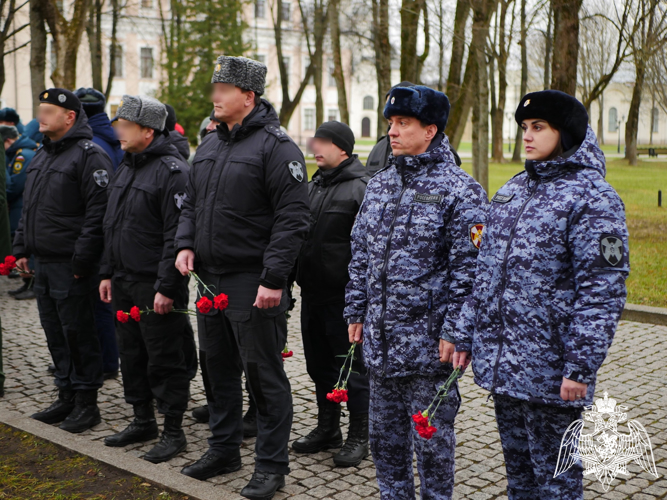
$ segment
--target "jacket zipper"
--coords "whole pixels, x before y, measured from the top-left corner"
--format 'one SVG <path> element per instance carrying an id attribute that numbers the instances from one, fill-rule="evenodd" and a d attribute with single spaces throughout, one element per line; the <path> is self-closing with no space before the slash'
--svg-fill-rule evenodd
<path id="1" fill-rule="evenodd" d="M 386 369 L 388 350 L 385 327 L 385 320 L 387 296 L 387 271 L 389 255 L 394 228 L 400 205 L 402 198 L 407 187 L 404 183 L 398 198 L 389 229 L 384 255 L 383 267 L 381 275 L 382 293 L 382 309 L 380 321 L 380 330 L 382 346 L 382 376 L 386 374 Z"/>
<path id="2" fill-rule="evenodd" d="M 214 235 L 213 230 L 214 212 L 215 202 L 218 196 L 218 192 L 220 188 L 220 181 L 221 181 L 227 159 L 230 155 L 234 145 L 233 141 L 229 140 L 231 141 L 226 141 L 229 148 L 222 162 L 220 171 L 216 184 L 216 190 L 213 197 L 211 210 L 209 214 L 209 235 Z M 215 167 L 216 162 L 215 160 L 212 167 Z"/>
<path id="3" fill-rule="evenodd" d="M 511 244 L 518 222 L 526 207 L 535 194 L 540 181 L 536 181 L 535 185 L 531 190 L 529 196 L 521 206 L 510 229 L 507 245 L 504 255 L 502 266 L 501 288 L 497 304 L 501 323 L 500 339 L 498 352 L 493 372 L 492 393 L 495 388 L 496 384 L 498 368 L 504 342 L 504 338 L 503 334 L 505 329 L 505 323 L 502 310 L 503 297 L 506 286 L 507 270 L 506 266 Z"/>

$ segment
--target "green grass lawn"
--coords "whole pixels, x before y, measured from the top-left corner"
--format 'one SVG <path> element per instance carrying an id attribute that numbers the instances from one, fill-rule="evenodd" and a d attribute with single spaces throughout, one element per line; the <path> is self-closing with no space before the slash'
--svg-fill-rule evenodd
<path id="1" fill-rule="evenodd" d="M 642 162 L 636 167 L 628 166 L 626 161 L 621 159 L 607 161 L 607 179 L 618 192 L 626 206 L 626 214 L 630 235 L 631 274 L 627 282 L 629 303 L 663 307 L 667 307 L 667 162 Z M 522 164 L 503 164 L 491 163 L 489 169 L 489 196 L 493 195 L 507 180 L 524 168 Z M 309 177 L 316 171 L 316 165 L 310 157 L 307 162 Z M 657 206 L 657 191 L 662 189 L 664 200 L 662 209 Z M 465 160 L 462 168 L 471 173 L 471 163 Z"/>

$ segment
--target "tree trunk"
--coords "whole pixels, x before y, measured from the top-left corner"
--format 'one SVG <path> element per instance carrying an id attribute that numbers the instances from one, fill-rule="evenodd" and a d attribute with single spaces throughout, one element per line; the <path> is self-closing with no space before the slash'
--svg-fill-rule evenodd
<path id="1" fill-rule="evenodd" d="M 489 95 L 486 50 L 486 42 L 488 35 L 490 22 L 497 0 L 470 0 L 473 11 L 473 34 L 469 58 L 474 60 L 475 70 L 473 108 L 473 135 L 472 150 L 473 176 L 488 193 L 489 135 Z"/>
<path id="2" fill-rule="evenodd" d="M 443 4 L 444 0 L 439 0 L 438 9 L 438 47 L 439 51 L 438 68 L 438 89 L 440 92 L 444 92 L 444 51 L 445 47 L 444 36 L 444 6 Z"/>
<path id="3" fill-rule="evenodd" d="M 378 139 L 386 134 L 387 125 L 383 115 L 385 103 L 385 95 L 390 90 L 391 84 L 391 45 L 389 41 L 389 11 L 388 0 L 372 0 L 373 12 L 373 36 L 377 85 L 377 94 L 378 98 L 377 111 L 377 135 Z"/>
<path id="4" fill-rule="evenodd" d="M 340 121 L 347 124 L 350 123 L 345 81 L 341 54 L 340 33 L 339 4 L 339 0 L 331 0 L 329 7 L 330 33 L 334 66 L 333 76 L 336 82 L 338 95 L 338 105 L 340 116 Z"/>
<path id="5" fill-rule="evenodd" d="M 476 69 L 475 58 L 469 55 L 462 84 L 458 88 L 458 97 L 451 107 L 449 117 L 445 131 L 453 148 L 458 150 L 473 103 L 473 94 L 472 90 L 476 76 Z"/>
<path id="6" fill-rule="evenodd" d="M 641 58 L 635 58 L 636 75 L 635 84 L 633 90 L 625 131 L 625 157 L 629 162 L 630 165 L 637 165 L 638 161 L 637 148 L 637 139 L 639 119 L 639 114 L 644 83 L 645 79 L 646 67 L 645 61 Z"/>
<path id="7" fill-rule="evenodd" d="M 500 18 L 498 30 L 498 57 L 497 61 L 498 71 L 498 96 L 495 108 L 492 112 L 492 157 L 495 162 L 504 162 L 503 126 L 506 100 L 507 82 L 507 71 L 508 49 L 511 42 L 511 33 L 512 29 L 510 27 L 509 44 L 506 39 L 506 31 L 505 26 L 506 22 L 507 10 L 514 0 L 502 0 L 501 5 Z M 493 74 L 491 78 L 493 81 Z"/>
<path id="8" fill-rule="evenodd" d="M 323 0 L 316 0 L 314 6 L 314 17 L 313 30 L 315 50 L 314 57 L 314 83 L 316 95 L 316 127 L 319 127 L 324 121 L 323 81 L 323 52 L 324 36 L 326 31 L 327 25 L 324 18 Z"/>
<path id="9" fill-rule="evenodd" d="M 90 9 L 88 22 L 86 26 L 86 30 L 89 46 L 91 61 L 91 65 L 92 87 L 102 92 L 102 29 L 101 25 L 102 9 L 102 0 L 93 0 L 93 8 Z"/>
<path id="10" fill-rule="evenodd" d="M 583 0 L 552 0 L 552 4 L 554 23 L 554 37 L 553 46 L 558 49 L 553 53 L 552 67 L 551 88 L 562 91 L 575 97 L 577 82 L 577 67 L 579 44 L 579 13 Z"/>
<path id="11" fill-rule="evenodd" d="M 446 89 L 446 93 L 452 105 L 454 105 L 458 99 L 462 83 L 461 78 L 466 45 L 465 40 L 466 27 L 470 12 L 470 5 L 469 0 L 457 0 L 453 33 L 452 38 L 452 47 L 450 64 Z"/>
<path id="12" fill-rule="evenodd" d="M 401 19 L 401 49 L 400 72 L 402 81 L 410 81 L 416 84 L 420 82 L 419 77 L 417 47 L 420 14 L 424 9 L 425 0 L 402 0 L 400 13 Z"/>
<path id="13" fill-rule="evenodd" d="M 527 35 L 526 12 L 526 0 L 521 0 L 521 12 L 520 16 L 521 30 L 520 29 L 521 61 L 522 66 L 521 71 L 521 78 L 520 91 L 521 99 L 527 92 L 528 71 L 527 50 Z M 514 152 L 513 153 L 512 162 L 519 163 L 521 162 L 522 141 L 523 133 L 521 128 L 517 127 L 515 138 Z"/>
<path id="14" fill-rule="evenodd" d="M 33 116 L 36 116 L 39 105 L 39 95 L 46 87 L 45 81 L 46 63 L 47 41 L 45 22 L 43 13 L 41 7 L 41 0 L 30 0 L 29 7 L 30 31 L 31 42 L 30 53 L 30 71 L 32 98 Z"/>
<path id="15" fill-rule="evenodd" d="M 548 7 L 548 18 L 547 31 L 545 37 L 545 47 L 544 66 L 543 89 L 549 89 L 551 60 L 552 46 L 553 41 L 552 38 L 552 30 L 553 14 L 551 6 L 551 2 Z"/>
<path id="16" fill-rule="evenodd" d="M 604 145 L 604 97 L 602 93 L 598 99 L 599 111 L 597 129 L 597 136 L 598 142 L 600 146 Z"/>
<path id="17" fill-rule="evenodd" d="M 112 12 L 112 26 L 109 59 L 109 71 L 107 77 L 107 81 L 104 93 L 107 100 L 108 101 L 113 83 L 113 80 L 116 74 L 116 51 L 119 50 L 117 39 L 117 31 L 120 12 L 119 0 L 111 0 Z"/>

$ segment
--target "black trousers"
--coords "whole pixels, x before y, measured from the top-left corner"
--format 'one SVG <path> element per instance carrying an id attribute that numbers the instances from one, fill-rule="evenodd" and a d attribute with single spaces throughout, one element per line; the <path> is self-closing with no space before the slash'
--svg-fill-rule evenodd
<path id="1" fill-rule="evenodd" d="M 302 336 L 308 374 L 315 383 L 318 406 L 322 407 L 332 403 L 326 399 L 326 394 L 331 391 L 338 380 L 341 368 L 345 359 L 340 355 L 346 355 L 350 347 L 348 332 L 348 326 L 343 317 L 344 302 L 329 304 L 313 304 L 302 296 L 301 314 Z M 362 346 L 358 345 L 355 351 L 355 360 L 352 365 L 353 372 L 348 381 L 348 398 L 347 407 L 352 414 L 367 414 L 369 407 L 369 381 L 364 363 Z"/>
<path id="2" fill-rule="evenodd" d="M 34 290 L 36 295 L 41 324 L 45 332 L 49 350 L 56 368 L 55 375 L 55 384 L 59 389 L 70 390 L 96 390 L 103 385 L 103 364 L 100 346 L 95 324 L 94 307 L 99 279 L 96 275 L 74 279 L 71 262 L 41 262 L 36 258 L 35 265 Z"/>
<path id="3" fill-rule="evenodd" d="M 119 347 L 125 399 L 127 403 L 132 405 L 149 402 L 156 398 L 158 411 L 167 416 L 180 416 L 187 410 L 190 376 L 189 365 L 192 361 L 188 358 L 196 352 L 192 333 L 187 327 L 188 318 L 186 314 L 172 312 L 166 315 L 160 315 L 156 313 L 142 314 L 139 323 L 131 319 L 126 323 L 121 323 L 116 320 L 116 330 Z M 152 283 L 128 281 L 117 278 L 112 278 L 112 296 L 114 311 L 122 310 L 127 312 L 135 305 L 142 309 L 153 308 L 155 293 Z M 174 299 L 173 309 L 187 309 L 187 288 L 185 284 Z"/>
<path id="4" fill-rule="evenodd" d="M 285 290 L 279 307 L 263 310 L 253 307 L 259 285 L 259 274 L 240 273 L 219 275 L 201 271 L 198 276 L 216 293 L 226 293 L 229 298 L 229 307 L 223 311 L 212 310 L 206 314 L 198 314 L 199 333 L 205 341 L 206 363 L 212 398 L 209 402 L 211 436 L 209 442 L 210 449 L 217 454 L 235 453 L 241 445 L 243 433 L 242 416 L 242 375 L 245 371 L 250 393 L 256 402 L 258 434 L 255 447 L 256 459 L 256 469 L 273 473 L 289 474 L 288 442 L 291 430 L 293 413 L 290 383 L 285 373 L 281 353 L 286 343 L 287 329 L 285 312 L 290 303 Z"/>

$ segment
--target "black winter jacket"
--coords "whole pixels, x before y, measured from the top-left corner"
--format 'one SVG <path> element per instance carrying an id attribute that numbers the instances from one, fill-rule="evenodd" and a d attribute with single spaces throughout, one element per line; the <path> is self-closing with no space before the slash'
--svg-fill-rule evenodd
<path id="1" fill-rule="evenodd" d="M 102 223 L 107 201 L 106 189 L 113 171 L 110 159 L 100 146 L 92 142 L 93 134 L 82 108 L 74 125 L 60 140 L 53 142 L 45 137 L 43 144 L 28 167 L 22 215 L 14 238 L 14 254 L 17 258 L 32 255 L 44 262 L 59 262 L 71 260 L 74 275 L 85 276 L 94 273 L 103 253 L 103 240 Z"/>
<path id="2" fill-rule="evenodd" d="M 114 276 L 130 281 L 155 282 L 154 289 L 167 297 L 174 299 L 177 290 L 184 284 L 186 280 L 175 267 L 174 239 L 183 202 L 189 169 L 168 137 L 158 133 L 150 145 L 141 153 L 126 153 L 109 188 L 109 200 L 104 220 L 105 252 L 100 274 L 104 279 Z"/>
<path id="3" fill-rule="evenodd" d="M 287 280 L 308 230 L 309 207 L 304 156 L 297 145 L 282 131 L 274 108 L 263 100 L 250 114 L 230 131 L 225 124 L 218 125 L 216 132 L 207 135 L 197 150 L 190 173 L 186 198 L 180 220 L 175 243 L 177 252 L 185 248 L 194 250 L 197 264 L 212 273 L 258 272 L 262 275 L 260 283 L 267 288 L 278 289 L 285 287 Z"/>
<path id="4" fill-rule="evenodd" d="M 318 170 L 309 184 L 309 191 L 311 207 L 310 233 L 299 254 L 296 279 L 301 288 L 302 296 L 307 298 L 312 303 L 322 303 L 345 302 L 345 288 L 349 280 L 348 266 L 352 256 L 351 251 L 350 235 L 357 213 L 362 202 L 369 178 L 363 165 L 355 154 L 335 168 L 327 171 Z"/>
<path id="5" fill-rule="evenodd" d="M 172 143 L 176 148 L 180 156 L 184 161 L 188 161 L 191 153 L 189 143 L 187 137 L 186 137 L 175 130 L 169 132 L 169 137 Z"/>

